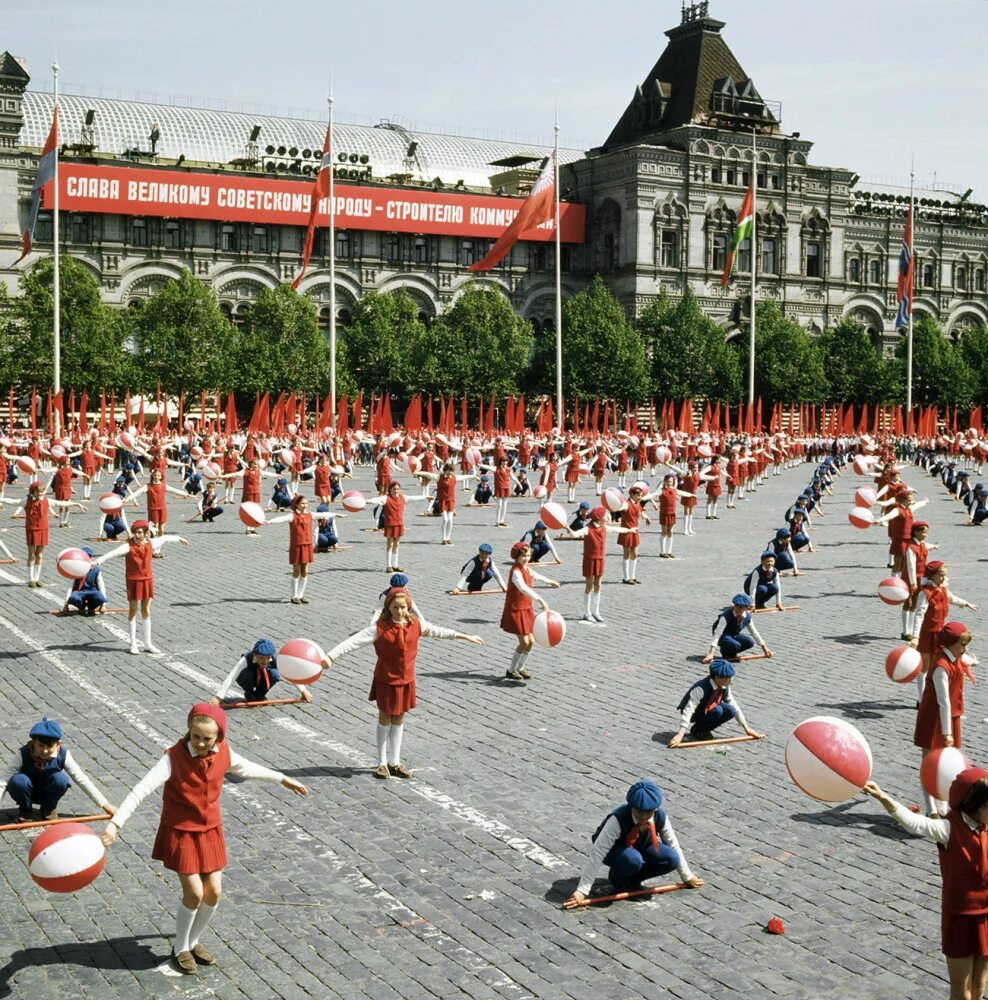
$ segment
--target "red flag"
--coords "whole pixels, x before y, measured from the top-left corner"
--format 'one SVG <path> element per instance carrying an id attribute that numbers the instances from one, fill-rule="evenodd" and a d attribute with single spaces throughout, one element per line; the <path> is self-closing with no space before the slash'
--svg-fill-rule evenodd
<path id="1" fill-rule="evenodd" d="M 976 407 L 971 409 L 969 417 L 969 427 L 974 429 L 980 433 L 982 430 L 982 405 L 980 404 Z"/>
<path id="2" fill-rule="evenodd" d="M 526 429 L 525 424 L 525 399 L 522 395 L 518 401 L 515 410 L 515 422 L 516 420 L 515 432 L 519 434 L 523 433 Z"/>
<path id="3" fill-rule="evenodd" d="M 555 192 L 555 163 L 554 154 L 549 157 L 528 197 L 522 205 L 515 218 L 482 260 L 470 265 L 467 270 L 473 272 L 489 270 L 504 258 L 527 230 L 554 220 Z"/>
<path id="4" fill-rule="evenodd" d="M 88 429 L 88 391 L 84 390 L 81 396 L 79 414 L 79 422 L 81 433 L 86 433 Z"/>
<path id="5" fill-rule="evenodd" d="M 38 163 L 38 169 L 31 193 L 32 198 L 27 227 L 22 235 L 22 253 L 18 261 L 22 260 L 32 249 L 32 241 L 39 211 L 42 191 L 45 185 L 57 179 L 58 155 L 58 104 L 54 105 L 52 124 Z"/>
<path id="6" fill-rule="evenodd" d="M 228 435 L 236 432 L 239 428 L 235 402 L 232 391 L 228 392 L 225 417 L 225 425 L 224 430 Z"/>
<path id="7" fill-rule="evenodd" d="M 111 390 L 111 398 L 109 412 L 109 433 L 113 436 L 116 432 L 115 407 L 115 390 Z M 32 408 L 32 416 L 33 414 L 33 406 Z"/>
<path id="8" fill-rule="evenodd" d="M 66 430 L 66 426 L 63 399 L 63 390 L 59 389 L 53 398 L 52 402 L 54 413 L 58 418 L 58 423 L 59 433 L 65 434 Z"/>
<path id="9" fill-rule="evenodd" d="M 484 401 L 482 396 L 479 401 L 478 429 L 481 433 L 484 428 L 484 417 L 485 413 L 484 408 Z"/>
<path id="10" fill-rule="evenodd" d="M 392 417 L 390 398 L 390 394 L 388 392 L 384 398 L 382 409 L 383 427 L 386 433 L 390 434 L 394 429 Z"/>
<path id="11" fill-rule="evenodd" d="M 352 415 L 354 425 L 354 429 L 359 430 L 363 427 L 363 394 L 361 391 L 354 401 Z"/>
<path id="12" fill-rule="evenodd" d="M 428 432 L 431 434 L 434 428 L 433 417 L 433 399 L 430 394 L 428 398 L 426 410 L 427 428 Z"/>
<path id="13" fill-rule="evenodd" d="M 179 398 L 178 427 L 179 434 L 181 435 L 184 430 L 184 390 L 181 390 Z"/>
<path id="14" fill-rule="evenodd" d="M 298 424 L 299 433 L 304 435 L 307 430 L 307 403 L 306 394 L 303 390 L 300 404 L 297 424 Z"/>
<path id="15" fill-rule="evenodd" d="M 461 401 L 461 432 L 465 438 L 467 432 L 467 399 L 465 394 Z M 449 408 L 449 415 L 451 426 L 453 418 L 452 407 Z M 450 436 L 453 432 L 452 425 L 449 432 Z"/>
<path id="16" fill-rule="evenodd" d="M 337 434 L 342 436 L 347 433 L 348 415 L 349 410 L 348 397 L 345 393 L 340 399 L 338 403 L 335 428 Z"/>
<path id="17" fill-rule="evenodd" d="M 707 400 L 701 422 L 700 431 L 703 432 L 709 432 L 712 418 L 712 411 L 710 402 Z"/>
<path id="18" fill-rule="evenodd" d="M 714 433 L 718 433 L 720 429 L 721 409 L 721 404 L 719 400 L 715 403 L 711 419 L 711 426 Z"/>
<path id="19" fill-rule="evenodd" d="M 318 170 L 310 197 L 311 201 L 310 212 L 306 235 L 303 248 L 302 267 L 299 273 L 291 284 L 292 289 L 297 289 L 305 274 L 311 255 L 318 212 L 321 200 L 328 198 L 332 166 L 330 129 L 327 125 L 320 165 Z M 330 248 L 331 253 L 335 248 Z"/>
<path id="20" fill-rule="evenodd" d="M 14 395 L 15 395 L 13 386 L 10 386 L 8 394 L 8 407 L 9 429 L 10 433 L 13 433 L 14 425 Z"/>
<path id="21" fill-rule="evenodd" d="M 755 429 L 758 434 L 762 433 L 763 428 L 762 405 L 762 399 L 759 395 L 757 403 L 757 410 L 755 420 Z"/>
<path id="22" fill-rule="evenodd" d="M 495 400 L 493 396 L 488 407 L 488 415 L 486 429 L 486 434 L 489 436 L 493 436 L 494 432 L 495 408 Z"/>
<path id="23" fill-rule="evenodd" d="M 553 406 L 551 398 L 548 402 L 546 412 L 546 426 L 547 432 L 551 432 L 551 431 L 555 424 Z"/>

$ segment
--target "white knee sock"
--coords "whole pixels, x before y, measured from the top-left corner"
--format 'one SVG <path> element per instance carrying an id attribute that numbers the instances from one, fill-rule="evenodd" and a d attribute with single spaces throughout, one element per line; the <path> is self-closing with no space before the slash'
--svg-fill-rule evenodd
<path id="1" fill-rule="evenodd" d="M 567 502 L 575 502 L 575 487 L 571 486 L 568 489 Z"/>
<path id="2" fill-rule="evenodd" d="M 299 578 L 293 576 L 292 579 L 291 591 L 291 595 L 292 599 L 298 598 Z"/>
<path id="3" fill-rule="evenodd" d="M 151 633 L 151 619 L 150 616 L 142 619 L 143 626 L 144 640 L 146 646 L 150 647 L 153 645 Z"/>
<path id="4" fill-rule="evenodd" d="M 712 515 L 717 516 L 718 501 L 715 498 L 712 505 Z"/>
<path id="5" fill-rule="evenodd" d="M 301 598 L 304 594 L 306 588 L 307 580 L 307 576 L 302 576 L 298 578 L 298 596 Z"/>
<path id="6" fill-rule="evenodd" d="M 387 743 L 388 763 L 396 765 L 400 763 L 400 758 L 403 729 L 403 724 L 390 725 Z"/>
<path id="7" fill-rule="evenodd" d="M 396 570 L 399 565 L 399 543 L 396 543 L 392 551 L 392 565 Z"/>
<path id="8" fill-rule="evenodd" d="M 585 617 L 591 617 L 591 605 L 592 593 L 585 593 Z"/>
<path id="9" fill-rule="evenodd" d="M 600 590 L 593 593 L 594 603 L 593 613 L 596 615 L 600 615 L 600 610 L 601 598 L 602 594 Z"/>
<path id="10" fill-rule="evenodd" d="M 527 652 L 522 652 L 518 654 L 518 660 L 515 669 L 519 671 L 523 670 L 528 657 L 530 654 Z"/>
<path id="11" fill-rule="evenodd" d="M 379 765 L 383 765 L 387 763 L 387 747 L 391 726 L 388 724 L 381 724 L 380 721 L 377 725 L 376 735 Z"/>
<path id="12" fill-rule="evenodd" d="M 630 559 L 622 559 L 622 566 L 623 580 L 627 580 L 630 579 Z"/>
<path id="13" fill-rule="evenodd" d="M 667 552 L 671 554 L 673 546 L 673 538 L 675 537 L 671 533 L 667 538 Z"/>
<path id="14" fill-rule="evenodd" d="M 629 570 L 631 579 L 637 579 L 637 556 L 629 561 Z"/>
<path id="15" fill-rule="evenodd" d="M 137 627 L 137 623 L 136 619 L 130 619 L 128 623 L 129 627 L 129 632 L 130 644 L 133 648 L 137 643 L 136 633 Z"/>
<path id="16" fill-rule="evenodd" d="M 176 915 L 176 934 L 173 948 L 176 955 L 190 950 L 190 933 L 193 922 L 197 913 L 197 909 L 189 909 L 180 901 Z"/>
<path id="17" fill-rule="evenodd" d="M 517 670 L 519 660 L 523 654 L 519 651 L 515 650 L 512 656 L 509 666 L 509 672 L 513 672 Z"/>
<path id="18" fill-rule="evenodd" d="M 218 900 L 216 904 L 211 906 L 202 902 L 196 912 L 189 934 L 189 951 L 198 944 L 202 934 L 205 930 L 213 916 L 218 905 Z"/>
<path id="19" fill-rule="evenodd" d="M 89 500 L 91 495 L 91 490 L 92 486 L 91 482 L 84 485 L 84 499 Z"/>

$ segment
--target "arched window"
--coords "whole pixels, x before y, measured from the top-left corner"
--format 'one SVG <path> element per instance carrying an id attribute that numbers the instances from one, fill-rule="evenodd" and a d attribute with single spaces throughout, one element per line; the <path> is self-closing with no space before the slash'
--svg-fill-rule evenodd
<path id="1" fill-rule="evenodd" d="M 712 251 L 711 270 L 718 272 L 722 272 L 726 266 L 727 248 L 728 244 L 726 234 L 718 233 L 713 235 L 712 244 Z"/>
<path id="2" fill-rule="evenodd" d="M 922 283 L 924 287 L 932 288 L 935 283 L 935 269 L 933 263 L 928 263 L 923 266 L 922 275 Z"/>
<path id="3" fill-rule="evenodd" d="M 986 276 L 984 268 L 979 267 L 975 272 L 975 289 L 980 292 L 984 292 L 986 289 Z"/>
<path id="4" fill-rule="evenodd" d="M 966 289 L 967 285 L 967 268 L 963 265 L 957 265 L 955 272 L 955 284 L 958 289 Z"/>
<path id="5" fill-rule="evenodd" d="M 423 236 L 415 237 L 414 244 L 414 258 L 416 263 L 423 264 L 428 263 L 429 259 L 429 248 L 427 238 Z"/>

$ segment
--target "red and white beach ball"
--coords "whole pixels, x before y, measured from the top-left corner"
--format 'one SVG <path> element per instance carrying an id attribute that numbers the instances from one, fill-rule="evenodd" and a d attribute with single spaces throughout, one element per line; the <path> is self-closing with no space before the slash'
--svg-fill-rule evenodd
<path id="1" fill-rule="evenodd" d="M 901 645 L 890 651 L 885 662 L 885 669 L 889 678 L 897 683 L 908 683 L 915 680 L 921 669 L 922 663 L 922 657 L 918 650 L 908 645 Z"/>
<path id="2" fill-rule="evenodd" d="M 56 568 L 58 573 L 67 579 L 74 580 L 84 577 L 92 566 L 92 558 L 80 548 L 67 548 L 59 553 L 56 560 Z"/>
<path id="3" fill-rule="evenodd" d="M 856 506 L 852 511 L 848 513 L 848 520 L 852 526 L 861 529 L 865 529 L 869 528 L 875 524 L 875 518 L 870 508 Z"/>
<path id="4" fill-rule="evenodd" d="M 322 662 L 325 658 L 325 653 L 319 645 L 307 639 L 301 638 L 291 640 L 281 647 L 277 655 L 277 669 L 284 679 L 297 685 L 306 685 L 315 682 L 322 673 Z"/>
<path id="5" fill-rule="evenodd" d="M 294 465 L 296 458 L 294 451 L 290 449 L 286 448 L 280 451 L 278 456 L 281 463 L 287 467 L 290 467 Z"/>
<path id="6" fill-rule="evenodd" d="M 421 468 L 421 461 L 419 457 L 411 454 L 407 459 L 406 464 L 409 473 L 413 475 L 419 472 Z"/>
<path id="7" fill-rule="evenodd" d="M 51 447 L 50 452 L 53 459 L 60 460 L 66 457 L 67 453 L 66 449 L 61 444 L 56 444 Z"/>
<path id="8" fill-rule="evenodd" d="M 480 449 L 476 447 L 470 447 L 466 449 L 464 456 L 467 462 L 471 467 L 475 466 L 481 462 L 482 456 Z"/>
<path id="9" fill-rule="evenodd" d="M 132 451 L 136 445 L 134 434 L 128 431 L 122 431 L 116 436 L 115 440 L 116 446 L 124 450 Z"/>
<path id="10" fill-rule="evenodd" d="M 657 462 L 661 464 L 671 462 L 673 454 L 670 448 L 666 446 L 659 446 L 656 450 Z"/>
<path id="11" fill-rule="evenodd" d="M 533 488 L 532 495 L 535 499 L 542 500 L 549 494 L 545 485 L 539 484 Z"/>
<path id="12" fill-rule="evenodd" d="M 264 510 L 260 503 L 249 501 L 241 503 L 238 514 L 242 523 L 251 528 L 255 528 L 264 524 L 266 520 L 266 515 Z"/>
<path id="13" fill-rule="evenodd" d="M 214 481 L 222 475 L 222 468 L 217 462 L 206 462 L 202 467 L 201 472 L 202 476 L 208 481 Z"/>
<path id="14" fill-rule="evenodd" d="M 566 624 L 562 615 L 555 611 L 550 610 L 542 612 L 535 617 L 533 627 L 534 641 L 544 648 L 551 648 L 561 643 L 566 636 Z"/>
<path id="15" fill-rule="evenodd" d="M 580 462 L 578 468 L 579 474 L 582 478 L 590 475 L 592 470 L 590 465 L 585 462 Z"/>
<path id="16" fill-rule="evenodd" d="M 564 528 L 567 522 L 567 517 L 565 509 L 561 503 L 551 501 L 544 504 L 540 510 L 540 519 L 545 523 L 547 527 L 553 530 L 560 530 Z"/>
<path id="17" fill-rule="evenodd" d="M 81 823 L 64 823 L 49 827 L 34 841 L 29 851 L 28 866 L 32 879 L 41 887 L 49 892 L 66 893 L 76 892 L 93 882 L 103 869 L 105 860 L 105 849 L 99 837 L 91 827 Z"/>
<path id="18" fill-rule="evenodd" d="M 601 496 L 602 503 L 612 513 L 618 512 L 626 508 L 626 500 L 622 492 L 615 487 L 607 487 Z"/>
<path id="19" fill-rule="evenodd" d="M 650 495 L 650 488 L 648 483 L 643 480 L 639 480 L 632 484 L 632 489 L 637 488 L 641 490 L 642 494 L 642 502 Z"/>
<path id="20" fill-rule="evenodd" d="M 355 490 L 351 490 L 343 493 L 341 500 L 342 506 L 347 512 L 354 513 L 358 512 L 364 509 L 366 505 L 366 499 L 361 492 Z"/>
<path id="21" fill-rule="evenodd" d="M 704 458 L 711 458 L 713 455 L 713 450 L 711 446 L 707 444 L 701 444 L 697 446 L 697 451 L 698 455 Z"/>
<path id="22" fill-rule="evenodd" d="M 868 508 L 877 504 L 878 499 L 876 490 L 870 487 L 861 487 L 856 490 L 855 495 L 855 504 L 862 507 Z"/>
<path id="23" fill-rule="evenodd" d="M 872 776 L 872 753 L 862 734 L 853 726 L 841 719 L 823 716 L 810 718 L 797 726 L 786 743 L 785 754 L 786 767 L 793 782 L 808 795 L 823 802 L 839 802 L 854 796 Z"/>
<path id="24" fill-rule="evenodd" d="M 203 458 L 204 453 L 202 448 L 198 446 L 193 446 L 189 451 L 190 456 L 193 460 L 197 461 Z"/>
<path id="25" fill-rule="evenodd" d="M 878 588 L 878 595 L 883 602 L 889 605 L 900 605 L 906 602 L 910 596 L 909 585 L 901 577 L 887 577 L 880 581 Z"/>
<path id="26" fill-rule="evenodd" d="M 35 474 L 37 470 L 37 466 L 33 458 L 27 455 L 17 456 L 16 463 L 18 471 L 26 475 L 31 476 Z"/>
<path id="27" fill-rule="evenodd" d="M 99 499 L 98 506 L 101 512 L 107 515 L 115 515 L 121 511 L 123 504 L 123 499 L 118 494 L 112 493 L 102 494 Z"/>
<path id="28" fill-rule="evenodd" d="M 955 778 L 962 770 L 971 767 L 971 762 L 963 752 L 955 747 L 946 747 L 931 751 L 924 756 L 920 770 L 920 778 L 923 789 L 933 797 L 944 801 L 948 800 L 950 787 Z"/>
<path id="29" fill-rule="evenodd" d="M 871 456 L 859 454 L 855 456 L 852 465 L 856 474 L 863 476 L 869 474 L 875 459 Z"/>

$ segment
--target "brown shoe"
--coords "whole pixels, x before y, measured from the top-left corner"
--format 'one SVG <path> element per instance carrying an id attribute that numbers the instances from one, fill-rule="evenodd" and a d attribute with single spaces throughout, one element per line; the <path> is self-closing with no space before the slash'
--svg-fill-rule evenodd
<path id="1" fill-rule="evenodd" d="M 521 677 L 523 679 L 527 681 L 532 677 L 531 673 L 524 669 L 520 669 L 516 671 Z"/>
<path id="2" fill-rule="evenodd" d="M 304 597 L 300 597 L 299 599 L 299 603 L 306 605 L 310 603 L 309 599 L 308 599 Z"/>
<path id="3" fill-rule="evenodd" d="M 399 764 L 388 764 L 388 770 L 392 776 L 408 779 L 413 777 L 413 773 L 402 764 L 398 763 Z"/>
<path id="4" fill-rule="evenodd" d="M 198 971 L 198 967 L 195 959 L 190 951 L 184 951 L 177 954 L 173 953 L 173 960 L 184 975 L 196 975 Z"/>
<path id="5" fill-rule="evenodd" d="M 42 815 L 42 819 L 46 821 L 50 821 L 58 819 L 58 814 L 56 810 L 52 810 L 50 813 Z"/>
<path id="6" fill-rule="evenodd" d="M 212 954 L 205 949 L 202 945 L 198 943 L 193 947 L 191 952 L 196 962 L 201 965 L 212 966 L 216 964 L 216 960 Z"/>
<path id="7" fill-rule="evenodd" d="M 297 605 L 301 604 L 301 599 L 297 597 L 292 597 L 289 602 L 293 604 L 293 605 Z"/>
<path id="8" fill-rule="evenodd" d="M 389 778 L 391 773 L 387 764 L 379 765 L 374 772 L 374 776 L 379 779 L 385 779 Z"/>

